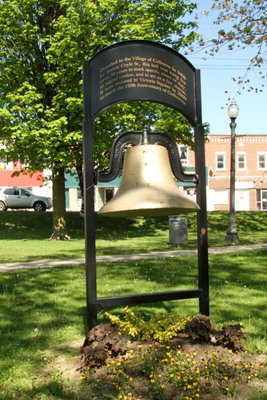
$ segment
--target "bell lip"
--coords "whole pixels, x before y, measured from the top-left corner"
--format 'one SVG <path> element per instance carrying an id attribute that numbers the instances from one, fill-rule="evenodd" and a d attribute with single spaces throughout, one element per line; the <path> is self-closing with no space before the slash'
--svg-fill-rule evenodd
<path id="1" fill-rule="evenodd" d="M 201 209 L 199 207 L 197 208 L 175 208 L 142 208 L 134 210 L 135 209 L 129 210 L 129 209 L 114 211 L 109 211 L 105 212 L 101 211 L 101 209 L 96 213 L 99 215 L 105 217 L 143 217 L 164 216 L 168 216 L 185 215 L 190 213 L 197 212 Z"/>

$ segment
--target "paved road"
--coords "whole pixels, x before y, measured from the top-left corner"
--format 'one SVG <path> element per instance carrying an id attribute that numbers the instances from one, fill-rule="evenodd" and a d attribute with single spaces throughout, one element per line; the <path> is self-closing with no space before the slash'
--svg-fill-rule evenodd
<path id="1" fill-rule="evenodd" d="M 197 250 L 174 250 L 172 251 L 156 252 L 136 254 L 127 255 L 97 256 L 96 259 L 97 263 L 104 262 L 133 261 L 135 260 L 150 259 L 158 259 L 172 257 L 176 257 L 193 255 L 197 255 Z M 29 262 L 14 263 L 10 263 L 0 264 L 0 272 L 6 272 L 14 270 L 29 269 L 50 268 L 61 266 L 85 264 L 85 258 L 74 258 L 76 259 L 54 260 L 49 260 Z M 209 250 L 209 254 L 216 254 L 234 252 L 238 252 L 248 250 L 254 250 L 267 249 L 267 244 L 256 244 L 252 245 L 219 247 L 211 248 Z"/>

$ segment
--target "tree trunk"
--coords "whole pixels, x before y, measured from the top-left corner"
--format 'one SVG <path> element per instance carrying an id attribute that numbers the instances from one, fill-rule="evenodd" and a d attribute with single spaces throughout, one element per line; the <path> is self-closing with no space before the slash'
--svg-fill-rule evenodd
<path id="1" fill-rule="evenodd" d="M 76 165 L 76 169 L 78 177 L 79 185 L 81 192 L 81 196 L 83 197 L 84 195 L 83 190 L 84 192 L 83 183 L 83 172 L 82 165 Z"/>
<path id="2" fill-rule="evenodd" d="M 52 171 L 53 193 L 53 232 L 50 239 L 59 240 L 65 240 L 70 239 L 67 233 L 66 220 L 66 216 L 65 193 L 65 185 L 64 168 L 60 167 L 59 169 L 54 168 Z"/>

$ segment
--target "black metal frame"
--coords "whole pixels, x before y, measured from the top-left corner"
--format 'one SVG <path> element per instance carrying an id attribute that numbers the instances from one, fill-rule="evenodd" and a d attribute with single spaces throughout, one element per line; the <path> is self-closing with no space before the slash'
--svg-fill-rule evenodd
<path id="1" fill-rule="evenodd" d="M 192 298 L 199 298 L 199 312 L 205 315 L 209 315 L 209 289 L 208 256 L 207 220 L 206 203 L 206 188 L 204 138 L 204 128 L 202 124 L 201 110 L 200 71 L 195 69 L 186 59 L 171 49 L 159 44 L 145 41 L 129 41 L 129 45 L 140 45 L 141 49 L 144 42 L 146 46 L 151 46 L 154 50 L 158 48 L 183 59 L 194 74 L 194 99 L 190 99 L 190 103 L 194 102 L 195 112 L 189 118 L 194 127 L 195 159 L 196 175 L 190 175 L 184 174 L 181 167 L 177 147 L 173 145 L 169 136 L 160 133 L 149 133 L 150 143 L 158 143 L 167 147 L 174 175 L 181 181 L 188 181 L 196 183 L 197 202 L 200 208 L 197 214 L 198 258 L 198 288 L 165 292 L 136 294 L 125 296 L 97 297 L 96 271 L 95 231 L 94 208 L 94 187 L 97 179 L 102 182 L 112 180 L 116 175 L 120 167 L 122 148 L 127 144 L 138 144 L 142 143 L 143 132 L 127 132 L 120 136 L 117 141 L 113 144 L 110 170 L 100 173 L 96 176 L 93 167 L 93 120 L 96 115 L 92 113 L 92 96 L 90 96 L 91 86 L 94 77 L 89 62 L 84 63 L 84 138 L 83 148 L 84 152 L 84 183 L 85 217 L 86 267 L 86 278 L 88 323 L 90 329 L 97 324 L 97 308 L 100 307 L 151 302 Z M 127 42 L 108 47 L 107 50 L 124 46 L 124 51 Z M 177 110 L 182 112 L 177 103 Z"/>

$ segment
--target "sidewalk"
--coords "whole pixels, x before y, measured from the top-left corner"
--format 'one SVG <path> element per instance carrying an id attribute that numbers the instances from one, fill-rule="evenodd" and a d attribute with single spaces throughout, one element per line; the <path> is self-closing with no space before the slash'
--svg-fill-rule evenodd
<path id="1" fill-rule="evenodd" d="M 99 256 L 96 257 L 96 263 L 105 262 L 111 262 L 130 261 L 148 259 L 157 259 L 173 257 L 179 257 L 184 256 L 197 255 L 197 250 L 196 249 L 192 250 L 178 250 L 159 252 L 144 253 L 128 255 Z M 6 272 L 14 270 L 29 269 L 50 268 L 61 266 L 85 264 L 85 258 L 75 258 L 77 259 L 54 260 L 14 263 L 10 263 L 0 264 L 0 272 Z M 209 254 L 219 254 L 233 252 L 237 252 L 249 250 L 254 250 L 267 249 L 267 244 L 256 244 L 252 245 L 244 245 L 221 247 L 209 248 Z"/>

